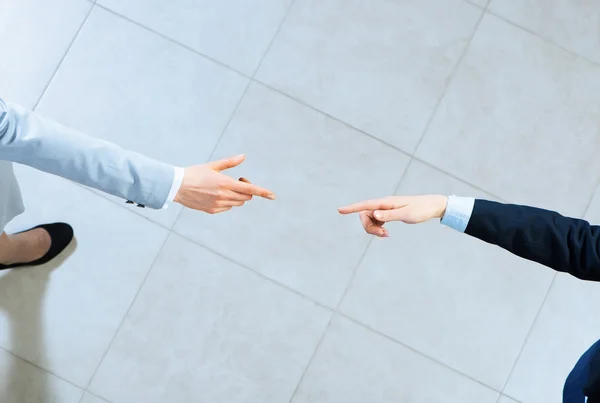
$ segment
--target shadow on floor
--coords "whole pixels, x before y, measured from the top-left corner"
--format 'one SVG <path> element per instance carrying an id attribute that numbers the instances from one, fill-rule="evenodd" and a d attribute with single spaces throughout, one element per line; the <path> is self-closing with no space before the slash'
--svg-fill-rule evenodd
<path id="1" fill-rule="evenodd" d="M 42 266 L 36 267 L 27 267 L 11 270 L 0 277 L 0 295 L 8 296 L 0 303 L 0 314 L 6 317 L 6 321 L 10 327 L 10 338 L 7 344 L 11 351 L 31 351 L 35 353 L 34 361 L 43 365 L 46 361 L 44 339 L 44 333 L 45 327 L 43 315 L 46 294 L 52 272 L 60 267 L 75 251 L 77 247 L 76 239 L 54 260 Z M 60 403 L 59 398 L 50 388 L 49 380 L 50 374 L 44 370 L 34 369 L 25 364 L 18 359 L 11 359 L 5 370 L 5 379 L 0 381 L 0 403 Z M 12 303 L 11 295 L 15 296 L 15 304 Z M 22 283 L 26 283 L 26 287 L 22 287 Z"/>

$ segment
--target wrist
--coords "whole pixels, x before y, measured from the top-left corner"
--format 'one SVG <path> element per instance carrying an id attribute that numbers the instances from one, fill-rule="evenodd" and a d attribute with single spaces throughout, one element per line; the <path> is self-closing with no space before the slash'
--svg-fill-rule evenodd
<path id="1" fill-rule="evenodd" d="M 442 219 L 445 215 L 448 204 L 448 200 L 449 200 L 448 196 L 447 196 L 440 195 L 436 196 L 436 211 L 435 218 Z"/>
<path id="2" fill-rule="evenodd" d="M 183 182 L 185 174 L 185 169 L 178 167 L 174 167 L 174 177 L 172 186 L 171 191 L 169 195 L 169 200 L 178 203 L 180 203 L 181 198 L 180 193 L 183 186 Z"/>

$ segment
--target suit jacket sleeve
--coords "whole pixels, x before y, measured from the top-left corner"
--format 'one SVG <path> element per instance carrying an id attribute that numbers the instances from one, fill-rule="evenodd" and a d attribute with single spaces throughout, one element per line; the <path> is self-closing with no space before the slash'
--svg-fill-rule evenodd
<path id="1" fill-rule="evenodd" d="M 35 168 L 146 206 L 157 209 L 161 208 L 166 202 L 174 178 L 174 167 L 149 158 L 138 153 L 127 151 L 111 143 L 77 132 L 38 115 L 19 106 L 5 103 L 0 99 L 0 159 L 28 165 Z"/>
<path id="2" fill-rule="evenodd" d="M 578 278 L 586 280 L 600 281 L 600 227 L 591 225 L 586 221 L 580 219 L 565 217 L 556 212 L 532 207 L 498 203 L 485 200 L 476 200 L 465 233 L 478 238 L 486 242 L 497 245 L 516 255 L 526 259 L 540 263 L 556 270 L 569 273 Z"/>

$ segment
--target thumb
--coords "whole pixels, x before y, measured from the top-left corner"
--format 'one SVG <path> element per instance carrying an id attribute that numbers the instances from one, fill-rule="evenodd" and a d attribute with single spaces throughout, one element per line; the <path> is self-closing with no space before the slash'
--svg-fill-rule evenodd
<path id="1" fill-rule="evenodd" d="M 397 208 L 399 209 L 385 210 L 377 210 L 372 213 L 375 219 L 382 222 L 397 221 L 404 221 L 409 217 L 405 208 Z"/>
<path id="2" fill-rule="evenodd" d="M 213 170 L 220 171 L 232 168 L 237 166 L 241 164 L 245 159 L 245 155 L 244 154 L 233 157 L 231 157 L 216 161 L 209 163 L 209 165 Z"/>

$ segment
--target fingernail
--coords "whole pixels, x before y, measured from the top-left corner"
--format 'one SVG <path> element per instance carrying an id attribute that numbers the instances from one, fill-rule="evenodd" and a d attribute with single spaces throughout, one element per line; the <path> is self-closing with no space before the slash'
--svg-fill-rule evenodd
<path id="1" fill-rule="evenodd" d="M 276 198 L 276 196 L 274 194 L 270 194 L 266 197 L 270 200 L 275 200 Z"/>
<path id="2" fill-rule="evenodd" d="M 380 212 L 375 212 L 374 214 L 375 218 L 380 219 L 383 217 L 382 213 Z"/>

